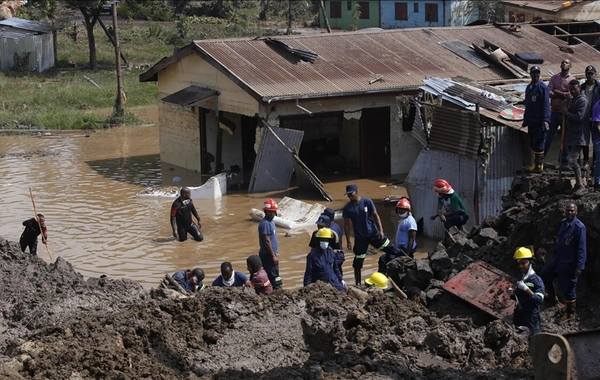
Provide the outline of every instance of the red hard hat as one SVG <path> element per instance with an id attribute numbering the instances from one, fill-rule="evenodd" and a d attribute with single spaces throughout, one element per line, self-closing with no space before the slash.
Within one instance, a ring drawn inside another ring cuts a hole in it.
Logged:
<path id="1" fill-rule="evenodd" d="M 407 199 L 409 198 L 403 198 L 399 200 L 396 206 L 397 209 L 408 209 L 410 212 L 411 210 L 411 205 L 409 200 Z"/>
<path id="2" fill-rule="evenodd" d="M 271 198 L 270 198 L 266 200 L 263 205 L 263 209 L 266 211 L 276 211 L 278 210 L 278 206 L 276 202 L 276 201 Z"/>
<path id="3" fill-rule="evenodd" d="M 445 194 L 451 191 L 453 189 L 450 185 L 446 180 L 442 179 L 437 179 L 439 180 L 435 181 L 433 190 L 437 193 L 440 194 Z"/>

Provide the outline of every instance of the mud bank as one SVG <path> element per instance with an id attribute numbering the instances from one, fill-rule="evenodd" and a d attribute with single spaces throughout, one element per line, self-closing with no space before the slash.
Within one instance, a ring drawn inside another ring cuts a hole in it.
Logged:
<path id="1" fill-rule="evenodd" d="M 209 289 L 191 298 L 173 298 L 169 292 L 161 289 L 146 290 L 128 279 L 90 278 L 86 280 L 61 258 L 50 264 L 21 252 L 16 243 L 0 239 L 0 378 L 27 379 L 391 379 L 533 379 L 533 373 L 527 345 L 509 324 L 488 318 L 476 309 L 441 290 L 443 283 L 471 261 L 482 259 L 511 274 L 516 274 L 512 254 L 516 246 L 532 244 L 540 265 L 551 251 L 564 204 L 573 198 L 578 205 L 581 219 L 587 224 L 590 265 L 581 287 L 579 318 L 567 324 L 549 323 L 557 309 L 544 309 L 544 330 L 562 332 L 598 326 L 593 290 L 599 281 L 593 275 L 596 264 L 600 196 L 593 193 L 571 196 L 562 193 L 572 186 L 569 178 L 551 172 L 538 176 L 517 176 L 501 216 L 487 218 L 485 222 L 468 233 L 453 232 L 431 252 L 428 259 L 405 264 L 401 284 L 418 284 L 425 290 L 431 311 L 375 289 L 364 292 L 353 288 L 342 294 L 328 285 L 317 284 L 294 291 L 285 290 L 266 296 L 258 296 L 248 289 Z"/>

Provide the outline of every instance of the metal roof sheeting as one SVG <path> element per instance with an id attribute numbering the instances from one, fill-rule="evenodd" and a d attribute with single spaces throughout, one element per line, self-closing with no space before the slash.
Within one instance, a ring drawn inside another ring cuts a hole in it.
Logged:
<path id="1" fill-rule="evenodd" d="M 430 149 L 436 149 L 459 154 L 470 157 L 477 157 L 481 140 L 481 129 L 483 126 L 477 113 L 465 110 L 455 109 L 434 105 L 428 105 L 434 109 L 433 113 L 430 143 Z"/>
<path id="2" fill-rule="evenodd" d="M 139 77 L 141 81 L 157 80 L 159 71 L 180 59 L 182 55 L 196 53 L 223 72 L 254 97 L 262 101 L 356 95 L 418 89 L 425 77 L 466 77 L 473 81 L 494 83 L 512 78 L 511 74 L 494 67 L 478 68 L 438 43 L 444 41 L 461 41 L 468 45 L 484 46 L 484 40 L 493 42 L 510 52 L 522 51 L 525 46 L 541 55 L 546 63 L 557 70 L 565 54 L 557 48 L 565 42 L 528 25 L 523 25 L 521 32 L 513 33 L 503 26 L 483 25 L 466 27 L 413 28 L 378 31 L 347 32 L 315 35 L 279 36 L 277 39 L 295 49 L 312 52 L 318 56 L 313 63 L 290 59 L 289 53 L 282 54 L 283 49 L 277 49 L 258 39 L 198 40 L 170 58 L 162 60 Z M 600 53 L 589 45 L 574 46 L 575 54 L 569 56 L 572 63 L 571 73 L 582 76 L 588 63 L 600 60 Z M 373 81 L 380 76 L 381 80 Z"/>
<path id="3" fill-rule="evenodd" d="M 502 3 L 506 5 L 511 5 L 515 6 L 541 10 L 542 11 L 547 11 L 556 13 L 564 9 L 567 9 L 573 6 L 583 5 L 586 3 L 580 2 L 556 0 L 534 0 L 536 1 L 529 0 L 525 1 L 513 0 L 502 0 Z M 563 7 L 563 3 L 570 3 L 568 7 Z"/>
<path id="4" fill-rule="evenodd" d="M 38 33 L 47 33 L 51 32 L 55 30 L 59 30 L 62 28 L 54 26 L 50 24 L 40 23 L 35 21 L 27 20 L 15 17 L 5 20 L 0 21 L 0 26 L 6 26 Z"/>

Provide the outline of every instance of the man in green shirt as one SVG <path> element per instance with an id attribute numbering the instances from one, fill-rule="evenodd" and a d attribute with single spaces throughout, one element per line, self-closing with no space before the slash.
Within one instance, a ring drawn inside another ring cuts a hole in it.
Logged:
<path id="1" fill-rule="evenodd" d="M 469 217 L 463 202 L 447 181 L 439 178 L 434 184 L 434 190 L 438 195 L 437 213 L 431 217 L 431 220 L 435 220 L 438 216 L 444 224 L 445 229 L 448 229 L 455 225 L 459 230 L 468 221 Z"/>

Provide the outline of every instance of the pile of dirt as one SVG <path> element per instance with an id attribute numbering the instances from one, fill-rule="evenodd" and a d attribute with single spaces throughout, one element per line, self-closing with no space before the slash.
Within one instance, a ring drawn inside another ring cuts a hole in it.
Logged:
<path id="1" fill-rule="evenodd" d="M 447 231 L 445 238 L 424 260 L 414 260 L 404 256 L 387 264 L 388 274 L 404 287 L 417 286 L 424 291 L 429 309 L 441 316 L 447 314 L 453 317 L 471 317 L 476 324 L 487 324 L 492 320 L 489 316 L 470 305 L 457 299 L 443 290 L 443 284 L 474 261 L 481 260 L 515 277 L 519 274 L 512 254 L 518 247 L 525 246 L 531 247 L 535 256 L 534 268 L 540 274 L 544 264 L 551 259 L 555 248 L 559 223 L 564 216 L 565 205 L 572 202 L 577 205 L 579 218 L 587 227 L 587 257 L 586 270 L 580 278 L 578 289 L 578 319 L 562 324 L 555 323 L 556 316 L 560 314 L 560 305 L 542 310 L 543 331 L 560 333 L 600 327 L 597 304 L 600 285 L 600 231 L 600 193 L 592 191 L 591 187 L 582 192 L 573 192 L 574 181 L 573 172 L 560 172 L 556 170 L 548 170 L 541 174 L 519 173 L 515 176 L 509 194 L 503 198 L 502 213 L 497 216 L 488 216 L 480 226 L 476 226 L 468 232 L 453 228 Z"/>
<path id="2" fill-rule="evenodd" d="M 282 291 L 266 296 L 258 296 L 249 289 L 210 288 L 193 297 L 175 298 L 170 291 L 161 289 L 146 290 L 126 279 L 91 278 L 86 280 L 61 258 L 49 265 L 37 257 L 21 253 L 17 244 L 0 238 L 1 319 L 0 352 L 0 377 L 15 379 L 220 379 L 231 378 L 262 379 L 301 378 L 305 379 L 394 378 L 419 379 L 532 379 L 532 373 L 527 344 L 511 328 L 500 322 L 478 327 L 469 320 L 442 320 L 419 305 L 410 304 L 391 294 L 375 289 L 365 292 L 354 288 L 344 294 L 321 282 L 295 291 Z"/>

